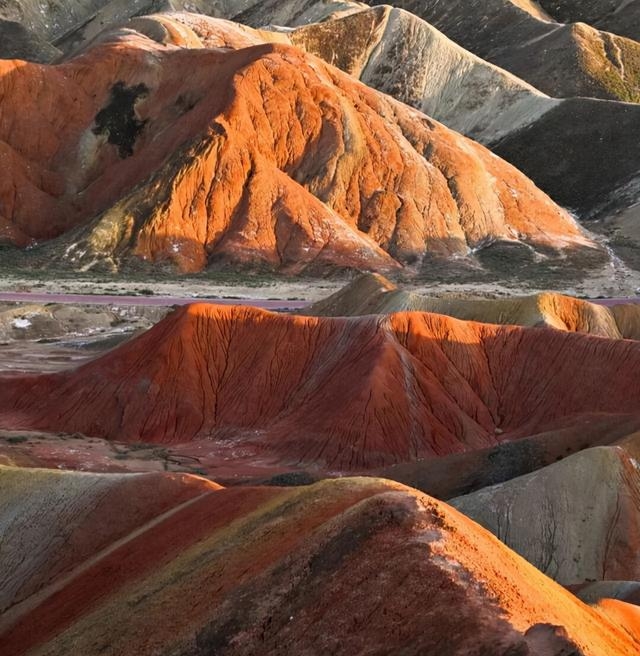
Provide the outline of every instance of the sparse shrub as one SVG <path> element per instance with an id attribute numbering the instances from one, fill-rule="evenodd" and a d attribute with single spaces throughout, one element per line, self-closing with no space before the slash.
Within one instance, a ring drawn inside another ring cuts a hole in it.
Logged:
<path id="1" fill-rule="evenodd" d="M 16 436 L 11 436 L 6 438 L 6 441 L 11 444 L 18 444 L 26 442 L 29 438 L 26 436 L 18 435 L 14 435 Z"/>

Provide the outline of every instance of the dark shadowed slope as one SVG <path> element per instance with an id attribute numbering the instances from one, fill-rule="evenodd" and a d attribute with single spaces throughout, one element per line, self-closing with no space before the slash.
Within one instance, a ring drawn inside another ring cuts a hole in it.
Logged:
<path id="1" fill-rule="evenodd" d="M 509 0 L 401 0 L 395 4 L 421 17 L 462 46 L 479 56 L 515 74 L 543 92 L 555 97 L 585 96 L 636 102 L 640 97 L 640 44 L 633 40 L 597 30 L 584 23 L 562 24 L 542 19 Z M 368 4 L 386 4 L 375 0 Z"/>
<path id="2" fill-rule="evenodd" d="M 628 37 L 637 41 L 640 40 L 640 6 L 636 1 L 622 0 L 538 0 L 539 4 L 554 18 L 563 22 L 584 22 L 604 30 Z"/>
<path id="3" fill-rule="evenodd" d="M 501 443 L 497 446 L 386 467 L 376 471 L 376 475 L 403 483 L 445 501 L 458 496 L 467 495 L 483 488 L 502 483 L 538 470 L 591 447 L 621 443 L 632 436 L 634 440 L 640 427 L 640 416 L 585 415 L 575 419 L 568 418 L 565 422 L 553 422 L 554 426 L 535 435 Z"/>

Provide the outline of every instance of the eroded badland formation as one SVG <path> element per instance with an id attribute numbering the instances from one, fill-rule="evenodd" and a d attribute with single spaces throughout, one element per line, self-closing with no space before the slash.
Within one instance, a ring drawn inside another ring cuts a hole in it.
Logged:
<path id="1" fill-rule="evenodd" d="M 408 0 L 387 4 L 317 0 L 6 0 L 0 3 L 0 512 L 0 652 L 9 656 L 387 656 L 638 656 L 640 643 L 640 3 L 617 0 Z"/>

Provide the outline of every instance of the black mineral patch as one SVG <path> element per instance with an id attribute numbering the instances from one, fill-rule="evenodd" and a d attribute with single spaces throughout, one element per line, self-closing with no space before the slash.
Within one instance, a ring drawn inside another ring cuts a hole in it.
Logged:
<path id="1" fill-rule="evenodd" d="M 136 118 L 134 107 L 137 100 L 146 96 L 149 90 L 147 86 L 142 83 L 128 88 L 121 80 L 112 87 L 109 103 L 99 111 L 95 118 L 95 126 L 92 132 L 97 135 L 107 135 L 108 142 L 118 147 L 119 156 L 124 159 L 132 155 L 135 142 L 147 122 Z"/>

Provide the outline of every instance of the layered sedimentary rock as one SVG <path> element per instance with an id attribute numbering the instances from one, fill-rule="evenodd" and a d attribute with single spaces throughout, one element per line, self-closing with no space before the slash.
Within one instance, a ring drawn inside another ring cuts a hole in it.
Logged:
<path id="1" fill-rule="evenodd" d="M 579 98 L 562 102 L 548 97 L 512 75 L 462 49 L 429 24 L 406 12 L 385 6 L 363 11 L 361 7 L 345 9 L 340 2 L 321 6 L 331 20 L 298 28 L 289 32 L 254 32 L 235 24 L 193 14 L 179 14 L 133 19 L 127 26 L 165 45 L 189 48 L 216 47 L 246 48 L 272 41 L 290 43 L 322 57 L 373 86 L 428 113 L 445 124 L 483 142 L 527 174 L 556 201 L 579 213 L 580 218 L 609 218 L 621 211 L 633 214 L 640 187 L 637 181 L 638 164 L 635 150 L 629 147 L 640 128 L 640 108 L 634 105 L 605 103 L 593 99 Z M 108 251 L 107 264 L 118 265 L 128 248 L 122 242 L 130 242 L 132 229 L 120 217 L 136 199 L 125 202 L 95 230 L 59 245 L 62 251 L 68 250 L 79 266 L 89 266 L 104 259 L 100 252 Z M 305 24 L 315 3 L 304 3 L 304 7 L 255 5 L 243 19 L 258 25 L 267 18 Z M 194 270 L 202 266 L 211 253 L 189 238 L 166 245 L 164 250 L 184 268 Z M 636 244 L 635 217 L 624 215 L 610 229 L 620 233 L 619 242 Z M 15 228 L 11 208 L 0 208 L 0 219 L 5 235 L 24 244 L 27 236 Z M 367 243 L 359 245 L 365 259 L 371 260 L 371 268 L 384 269 L 394 267 Z M 65 185 L 70 192 L 69 181 L 47 175 L 45 191 L 59 195 Z M 139 107 L 158 102 L 157 98 L 139 99 L 119 94 L 114 100 Z M 174 156 L 176 160 L 201 159 L 202 153 L 194 153 L 187 142 Z M 155 185 L 161 176 L 173 176 L 177 167 L 185 180 L 193 177 L 187 163 L 159 173 Z M 136 121 L 129 117 L 130 125 L 125 129 L 125 154 L 136 134 Z M 27 205 L 40 205 L 44 200 L 39 188 L 24 197 Z M 202 7 L 204 11 L 237 17 L 236 8 L 230 6 L 216 11 Z M 255 258 L 268 266 L 276 266 L 277 254 Z M 347 234 L 330 238 L 344 243 L 359 237 Z M 19 186 L 35 184 L 26 171 Z M 92 215 L 105 209 L 106 202 L 88 209 Z M 63 209 L 64 217 L 73 216 L 78 207 Z M 46 208 L 56 230 L 56 211 Z M 322 221 L 309 219 L 310 224 L 325 223 L 331 219 L 325 216 Z M 183 257 L 173 258 L 172 251 L 183 251 Z M 190 89 L 186 95 L 201 95 L 201 91 Z M 304 253 L 297 253 L 289 259 L 304 259 Z M 77 162 L 65 163 L 66 168 L 77 168 Z M 450 247 L 458 248 L 455 237 L 450 240 Z M 86 149 L 84 143 L 70 148 Z M 386 200 L 382 209 L 390 211 Z M 164 197 L 156 202 L 167 205 Z M 337 266 L 349 265 L 342 259 Z"/>
<path id="2" fill-rule="evenodd" d="M 410 311 L 430 312 L 455 317 L 459 319 L 507 325 L 549 327 L 565 331 L 587 333 L 613 339 L 625 338 L 636 339 L 640 336 L 640 307 L 630 303 L 610 308 L 583 300 L 551 292 L 547 292 L 525 297 L 486 299 L 465 297 L 458 294 L 444 297 L 430 297 L 402 290 L 381 275 L 373 274 L 364 274 L 334 294 L 305 308 L 301 313 L 313 316 L 353 316 Z"/>
<path id="3" fill-rule="evenodd" d="M 543 19 L 507 0 L 457 0 L 445 3 L 434 0 L 404 0 L 399 6 L 423 18 L 465 48 L 479 56 L 515 74 L 543 92 L 555 97 L 586 96 L 636 102 L 640 97 L 640 68 L 638 62 L 639 45 L 636 41 L 598 30 L 584 23 L 560 24 Z M 385 4 L 374 0 L 368 4 Z"/>
<path id="4" fill-rule="evenodd" d="M 591 246 L 570 218 L 519 172 L 470 141 L 288 45 L 267 44 L 230 51 L 171 47 L 130 31 L 110 36 L 69 63 L 51 68 L 5 61 L 0 84 L 9 103 L 3 109 L 0 137 L 8 172 L 0 192 L 0 223 L 4 238 L 20 244 L 51 238 L 81 226 L 53 249 L 63 258 L 86 267 L 105 260 L 117 263 L 131 255 L 150 262 L 168 262 L 191 272 L 219 259 L 298 272 L 310 266 L 389 269 L 420 260 L 427 253 L 463 253 L 490 240 L 519 240 L 543 248 Z M 32 92 L 38 99 L 36 116 L 24 117 L 19 99 Z"/>
<path id="5" fill-rule="evenodd" d="M 361 79 L 365 83 L 421 110 L 447 125 L 490 146 L 500 155 L 521 169 L 557 201 L 575 210 L 581 218 L 607 217 L 636 204 L 640 193 L 637 172 L 640 167 L 637 152 L 632 146 L 640 137 L 640 106 L 623 103 L 603 102 L 593 98 L 574 98 L 563 100 L 549 97 L 515 76 L 460 47 L 431 25 L 406 11 L 388 7 L 378 7 L 339 19 L 296 29 L 286 35 L 293 43 L 322 57 Z M 539 57 L 526 62 L 538 66 Z M 574 94 L 588 95 L 578 88 Z"/>
<path id="6" fill-rule="evenodd" d="M 2 570 L 5 574 L 0 583 L 0 615 L 48 586 L 55 580 L 146 524 L 218 486 L 205 479 L 175 474 L 100 475 L 84 473 L 71 473 L 55 470 L 0 467 L 0 524 L 3 528 Z"/>
<path id="7" fill-rule="evenodd" d="M 486 144 L 529 176 L 558 202 L 575 210 L 581 218 L 609 216 L 636 204 L 640 194 L 637 172 L 640 168 L 637 151 L 633 146 L 640 138 L 640 106 L 608 102 L 582 97 L 563 100 L 549 97 L 512 75 L 455 44 L 431 25 L 407 12 L 387 7 L 379 7 L 371 12 L 361 12 L 345 18 L 296 30 L 289 36 L 293 41 L 357 76 L 365 83 L 423 111 L 446 125 Z M 546 88 L 551 95 L 591 95 L 580 89 L 565 93 Z M 539 66 L 539 56 L 526 61 L 529 66 Z"/>
<path id="8" fill-rule="evenodd" d="M 555 199 L 576 211 L 581 219 L 609 217 L 636 204 L 640 193 L 637 172 L 640 168 L 637 150 L 630 146 L 640 137 L 640 105 L 606 102 L 591 98 L 556 99 L 545 95 L 513 75 L 481 59 L 453 42 L 432 26 L 410 13 L 390 7 L 377 7 L 331 20 L 286 31 L 253 31 L 230 22 L 192 14 L 158 15 L 130 22 L 128 26 L 166 43 L 180 44 L 197 41 L 206 47 L 225 47 L 240 48 L 271 41 L 288 42 L 319 56 L 366 83 L 424 112 L 448 126 L 484 143 L 525 172 Z M 188 31 L 190 39 L 183 38 L 184 30 Z"/>
<path id="9" fill-rule="evenodd" d="M 76 370 L 46 375 L 11 376 L 11 385 L 0 385 L 0 428 L 63 431 L 133 442 L 179 443 L 201 438 L 202 448 L 238 465 L 258 461 L 306 465 L 322 470 L 359 470 L 491 446 L 512 436 L 521 437 L 549 429 L 553 423 L 601 412 L 619 416 L 638 413 L 640 345 L 634 341 L 612 340 L 548 329 L 529 329 L 464 322 L 440 315 L 413 313 L 338 319 L 284 316 L 257 310 L 203 304 L 178 309 L 148 332 Z"/>
<path id="10" fill-rule="evenodd" d="M 561 583 L 572 584 L 598 580 L 632 580 L 640 577 L 640 563 L 637 552 L 637 537 L 640 531 L 640 475 L 637 461 L 622 447 L 599 447 L 583 451 L 538 471 L 451 501 L 454 506 L 487 528 L 539 569 Z"/>
<path id="11" fill-rule="evenodd" d="M 558 656 L 570 650 L 593 656 L 633 655 L 639 644 L 615 621 L 590 608 L 536 570 L 471 521 L 445 505 L 399 485 L 375 479 L 345 479 L 297 489 L 258 488 L 208 489 L 151 521 L 143 522 L 101 551 L 94 552 L 1 616 L 2 646 L 11 654 L 124 654 L 267 654 L 312 653 L 355 654 L 365 649 L 370 653 L 441 654 L 444 643 L 449 655 L 543 653 Z M 80 474 L 65 473 L 67 492 L 53 515 L 44 515 L 41 529 L 58 525 L 61 514 L 79 535 L 77 547 L 88 546 L 86 510 L 91 505 L 76 482 Z M 3 470 L 17 488 L 22 474 L 26 479 L 15 505 L 32 513 L 41 506 L 41 493 L 20 470 Z M 7 547 L 2 549 L 3 570 L 19 552 L 25 563 L 32 563 L 32 553 L 16 547 L 22 535 L 18 526 L 10 524 Z M 115 524 L 131 500 L 110 500 Z M 92 476 L 96 486 L 108 477 Z M 122 488 L 133 478 L 121 476 Z"/>
<path id="12" fill-rule="evenodd" d="M 442 122 L 446 125 L 486 144 L 496 141 L 507 133 L 532 122 L 558 103 L 520 79 L 463 49 L 431 25 L 409 12 L 385 6 L 356 13 L 344 18 L 299 28 L 288 34 L 291 41 L 356 76 L 367 85 L 382 91 Z"/>

